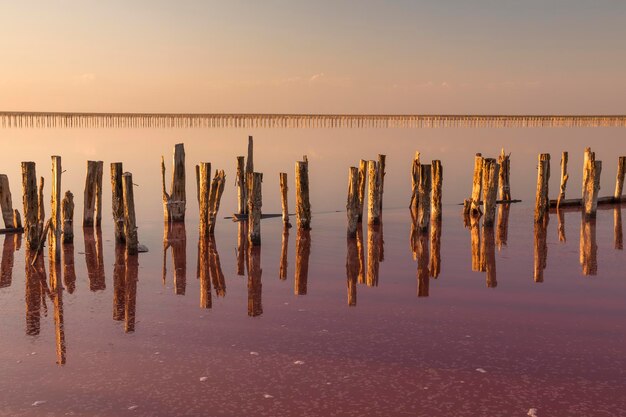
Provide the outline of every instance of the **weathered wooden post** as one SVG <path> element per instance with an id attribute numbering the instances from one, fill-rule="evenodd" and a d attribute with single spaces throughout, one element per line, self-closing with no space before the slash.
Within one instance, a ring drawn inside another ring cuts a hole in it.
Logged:
<path id="1" fill-rule="evenodd" d="M 538 175 L 537 180 L 536 201 L 534 218 L 536 223 L 544 222 L 548 214 L 549 204 L 549 192 L 548 188 L 550 173 L 550 154 L 539 154 L 538 159 Z"/>
<path id="2" fill-rule="evenodd" d="M 509 201 L 512 199 L 510 189 L 510 153 L 506 155 L 503 147 L 498 158 L 499 172 L 499 191 L 500 199 L 504 201 Z"/>
<path id="3" fill-rule="evenodd" d="M 483 179 L 483 198 L 484 226 L 490 227 L 494 225 L 495 221 L 497 191 L 498 185 L 499 171 L 500 167 L 494 158 L 485 158 L 483 162 L 483 171 L 482 175 Z"/>
<path id="4" fill-rule="evenodd" d="M 347 218 L 348 222 L 347 229 L 347 234 L 350 239 L 356 237 L 356 232 L 358 224 L 359 206 L 359 192 L 358 188 L 359 176 L 358 168 L 354 167 L 350 167 L 349 170 L 348 193 L 346 209 L 347 207 Z"/>
<path id="5" fill-rule="evenodd" d="M 618 159 L 618 165 L 616 177 L 616 185 L 614 194 L 614 198 L 616 202 L 621 202 L 623 187 L 624 179 L 626 171 L 626 156 L 620 156 Z"/>
<path id="6" fill-rule="evenodd" d="M 441 162 L 440 160 L 433 160 L 431 165 L 432 183 L 431 211 L 431 218 L 436 221 L 441 219 L 442 215 L 442 190 L 443 172 Z"/>
<path id="7" fill-rule="evenodd" d="M 367 180 L 367 165 L 368 165 L 366 160 L 361 159 L 359 164 L 359 168 L 358 191 L 359 204 L 358 211 L 358 223 L 362 223 L 363 216 L 365 197 L 365 192 Z"/>
<path id="8" fill-rule="evenodd" d="M 600 187 L 600 179 L 602 167 L 601 161 L 595 161 L 595 152 L 591 152 L 590 148 L 586 148 L 585 152 L 583 172 L 583 188 L 582 197 L 583 215 L 587 218 L 594 218 L 596 215 L 598 195 Z"/>
<path id="9" fill-rule="evenodd" d="M 205 239 L 209 233 L 208 217 L 209 211 L 210 181 L 211 164 L 207 162 L 201 162 L 199 168 L 199 222 L 200 236 Z"/>
<path id="10" fill-rule="evenodd" d="M 246 181 L 248 189 L 247 191 L 248 199 L 248 238 L 249 246 L 257 246 L 261 244 L 261 230 L 260 223 L 262 212 L 262 193 L 261 188 L 263 173 L 248 173 Z"/>
<path id="11" fill-rule="evenodd" d="M 134 200 L 133 186 L 132 173 L 127 172 L 122 175 L 123 187 L 124 213 L 124 225 L 126 246 L 128 255 L 136 255 L 138 252 L 138 239 L 136 222 Z"/>
<path id="12" fill-rule="evenodd" d="M 13 214 L 12 199 L 9 183 L 8 176 L 5 174 L 0 174 L 0 206 L 2 213 L 3 220 L 6 228 L 14 228 Z"/>
<path id="13" fill-rule="evenodd" d="M 101 226 L 102 206 L 102 187 L 103 165 L 103 161 L 87 161 L 87 171 L 85 184 L 84 197 L 83 226 Z"/>
<path id="14" fill-rule="evenodd" d="M 480 207 L 483 181 L 482 177 L 483 171 L 483 164 L 484 160 L 481 153 L 477 153 L 475 156 L 475 161 L 473 179 L 472 193 L 470 203 L 470 215 L 474 217 L 480 217 L 482 214 Z"/>
<path id="15" fill-rule="evenodd" d="M 13 226 L 15 229 L 19 229 L 22 228 L 22 223 L 21 216 L 18 210 L 16 209 L 14 209 L 13 214 Z M 16 236 L 20 236 L 22 235 L 18 235 Z"/>
<path id="16" fill-rule="evenodd" d="M 40 179 L 38 191 L 38 218 L 44 223 L 46 218 L 45 213 L 45 209 L 44 192 L 43 194 L 44 186 L 44 177 L 40 177 Z"/>
<path id="17" fill-rule="evenodd" d="M 60 156 L 52 156 L 52 175 L 51 198 L 51 231 L 49 239 L 50 247 L 50 259 L 56 264 L 60 266 L 61 258 L 61 235 L 62 231 L 61 212 L 61 179 L 62 169 Z"/>
<path id="18" fill-rule="evenodd" d="M 412 184 L 412 192 L 410 204 L 409 206 L 414 218 L 417 216 L 418 200 L 418 187 L 420 172 L 420 165 L 421 167 L 420 158 L 420 152 L 416 150 L 412 166 L 411 176 Z"/>
<path id="19" fill-rule="evenodd" d="M 26 245 L 28 249 L 37 251 L 43 230 L 43 219 L 39 219 L 39 202 L 37 186 L 36 169 L 34 162 L 21 162 L 22 172 L 23 197 L 24 213 L 24 225 L 26 240 Z"/>
<path id="20" fill-rule="evenodd" d="M 311 210 L 309 198 L 309 188 L 308 165 L 308 161 L 305 156 L 304 161 L 297 161 L 295 165 L 296 202 L 296 222 L 299 229 L 309 230 L 311 221 Z"/>
<path id="21" fill-rule="evenodd" d="M 383 207 L 384 185 L 385 169 L 386 159 L 386 155 L 380 154 L 378 156 L 378 178 L 379 200 L 379 210 L 381 214 Z"/>
<path id="22" fill-rule="evenodd" d="M 183 222 L 185 217 L 186 202 L 185 179 L 185 158 L 184 143 L 175 144 L 174 151 L 172 181 L 169 195 L 166 190 L 165 179 L 165 165 L 163 155 L 161 159 L 162 183 L 162 194 L 164 209 L 164 220 L 167 222 Z"/>
<path id="23" fill-rule="evenodd" d="M 284 227 L 288 228 L 292 227 L 289 221 L 288 204 L 288 190 L 287 173 L 281 172 L 279 175 L 280 186 L 281 196 L 282 218 Z"/>
<path id="24" fill-rule="evenodd" d="M 419 232 L 427 232 L 430 220 L 431 202 L 432 172 L 431 165 L 427 164 L 422 164 L 419 171 L 418 190 L 418 195 L 417 199 L 418 203 L 417 212 L 417 227 Z"/>
<path id="25" fill-rule="evenodd" d="M 380 206 L 379 179 L 380 172 L 378 162 L 372 160 L 368 162 L 368 224 L 380 224 Z"/>
<path id="26" fill-rule="evenodd" d="M 565 195 L 566 187 L 569 176 L 567 171 L 568 157 L 568 152 L 563 152 L 561 158 L 561 164 L 560 162 L 561 169 L 561 173 L 560 190 L 559 195 L 557 201 L 557 209 L 558 209 L 562 200 L 565 199 Z"/>
<path id="27" fill-rule="evenodd" d="M 112 200 L 112 213 L 114 225 L 114 229 L 115 241 L 119 243 L 124 243 L 124 212 L 123 189 L 122 179 L 123 167 L 121 162 L 120 162 L 110 164 L 111 174 Z"/>
<path id="28" fill-rule="evenodd" d="M 245 156 L 237 156 L 236 182 L 238 198 L 237 213 L 241 215 L 247 214 L 247 190 L 246 183 L 245 160 Z"/>
<path id="29" fill-rule="evenodd" d="M 221 199 L 225 184 L 225 174 L 224 170 L 217 170 L 213 179 L 212 182 L 209 198 L 208 228 L 209 234 L 213 234 L 214 232 Z"/>
<path id="30" fill-rule="evenodd" d="M 253 153 L 253 136 L 249 136 L 248 139 L 247 157 L 246 164 L 246 171 L 245 169 L 246 174 L 252 173 L 254 172 Z"/>

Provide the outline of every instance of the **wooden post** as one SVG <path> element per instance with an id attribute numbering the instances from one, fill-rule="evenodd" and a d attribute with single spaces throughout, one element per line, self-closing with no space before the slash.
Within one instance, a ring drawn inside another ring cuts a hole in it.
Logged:
<path id="1" fill-rule="evenodd" d="M 199 225 L 201 238 L 206 238 L 209 233 L 209 212 L 210 182 L 211 164 L 207 162 L 201 162 L 199 168 L 199 216 Z"/>
<path id="2" fill-rule="evenodd" d="M 510 191 L 510 153 L 506 155 L 503 147 L 501 153 L 498 158 L 499 172 L 499 191 L 500 199 L 504 201 L 509 201 L 512 199 Z"/>
<path id="3" fill-rule="evenodd" d="M 431 217 L 436 221 L 441 219 L 442 215 L 442 188 L 443 172 L 441 162 L 440 160 L 433 160 L 432 163 L 431 173 L 432 175 L 432 187 L 431 210 Z"/>
<path id="4" fill-rule="evenodd" d="M 43 228 L 43 219 L 39 220 L 39 204 L 35 164 L 34 162 L 21 162 L 22 172 L 23 197 L 24 213 L 24 224 L 27 248 L 33 250 L 37 250 Z"/>
<path id="5" fill-rule="evenodd" d="M 250 246 L 257 246 L 261 244 L 261 232 L 260 223 L 262 212 L 262 193 L 261 188 L 263 173 L 248 173 L 246 181 L 248 188 L 247 192 L 248 198 L 248 241 Z"/>
<path id="6" fill-rule="evenodd" d="M 49 240 L 50 244 L 50 255 L 51 260 L 60 265 L 61 259 L 61 236 L 62 230 L 61 211 L 61 179 L 62 169 L 60 156 L 52 156 L 52 175 L 51 198 L 51 232 Z"/>
<path id="7" fill-rule="evenodd" d="M 281 196 L 282 218 L 284 226 L 287 228 L 292 227 L 289 221 L 288 204 L 288 193 L 287 195 L 288 190 L 287 173 L 282 172 L 279 173 L 279 177 Z"/>
<path id="8" fill-rule="evenodd" d="M 200 165 L 196 164 L 195 167 L 196 188 L 197 201 L 199 205 L 200 199 Z"/>
<path id="9" fill-rule="evenodd" d="M 475 217 L 479 217 L 483 214 L 480 209 L 480 201 L 482 193 L 482 188 L 483 182 L 482 178 L 483 170 L 483 158 L 481 153 L 477 153 L 475 156 L 475 162 L 473 180 L 472 193 L 470 203 L 470 212 L 471 216 Z"/>
<path id="10" fill-rule="evenodd" d="M 384 187 L 385 167 L 386 159 L 386 155 L 380 154 L 378 156 L 378 179 L 379 201 L 379 210 L 382 214 L 383 203 Z"/>
<path id="11" fill-rule="evenodd" d="M 372 160 L 368 162 L 368 224 L 380 224 L 380 201 L 379 178 L 380 172 L 378 162 Z"/>
<path id="12" fill-rule="evenodd" d="M 16 209 L 14 209 L 13 218 L 13 227 L 16 229 L 22 228 L 22 225 L 21 216 L 18 210 Z"/>
<path id="13" fill-rule="evenodd" d="M 175 144 L 174 151 L 172 181 L 169 195 L 166 191 L 165 180 L 165 165 L 163 155 L 161 159 L 162 183 L 162 194 L 164 209 L 164 220 L 167 222 L 183 222 L 185 217 L 186 202 L 185 179 L 185 158 L 184 143 Z"/>
<path id="14" fill-rule="evenodd" d="M 224 170 L 217 170 L 213 179 L 212 182 L 209 198 L 208 228 L 209 234 L 213 234 L 214 233 L 217 216 L 225 184 L 225 174 Z"/>
<path id="15" fill-rule="evenodd" d="M 364 208 L 365 196 L 365 192 L 367 180 L 367 161 L 361 159 L 359 164 L 358 193 L 359 202 L 358 211 L 358 223 L 362 222 Z"/>
<path id="16" fill-rule="evenodd" d="M 598 195 L 600 187 L 600 179 L 602 167 L 601 161 L 595 161 L 595 152 L 591 152 L 590 148 L 585 149 L 585 164 L 583 168 L 583 184 L 584 184 L 582 196 L 583 215 L 587 218 L 595 218 L 596 214 Z"/>
<path id="17" fill-rule="evenodd" d="M 566 186 L 568 181 L 569 177 L 567 170 L 568 156 L 568 152 L 563 152 L 562 154 L 560 166 L 561 166 L 561 171 L 560 192 L 557 201 L 557 210 L 559 207 L 561 202 L 565 197 Z"/>
<path id="18" fill-rule="evenodd" d="M 545 221 L 549 207 L 549 192 L 548 188 L 550 173 L 550 154 L 539 154 L 538 159 L 538 169 L 535 211 L 534 219 L 536 223 Z"/>
<path id="19" fill-rule="evenodd" d="M 616 185 L 614 195 L 614 197 L 617 202 L 620 202 L 622 197 L 624 180 L 626 169 L 626 156 L 620 156 L 618 159 L 618 165 L 616 179 Z"/>
<path id="20" fill-rule="evenodd" d="M 14 226 L 13 217 L 13 212 L 11 191 L 10 190 L 8 176 L 4 174 L 0 174 L 0 206 L 5 227 L 6 228 L 11 228 Z"/>
<path id="21" fill-rule="evenodd" d="M 429 227 L 431 206 L 430 207 L 431 200 L 432 174 L 431 165 L 427 164 L 422 164 L 419 171 L 418 193 L 417 224 L 417 228 L 419 232 L 426 232 Z"/>
<path id="22" fill-rule="evenodd" d="M 359 206 L 359 189 L 358 191 L 359 173 L 358 168 L 354 167 L 350 167 L 349 170 L 348 193 L 346 209 L 347 207 L 347 218 L 348 222 L 347 229 L 347 233 L 348 237 L 352 238 L 356 237 L 356 232 L 358 224 Z"/>
<path id="23" fill-rule="evenodd" d="M 44 177 L 40 177 L 40 181 L 38 191 L 38 217 L 41 222 L 45 222 L 46 217 L 45 214 L 45 210 L 44 191 L 43 193 L 44 187 Z"/>
<path id="24" fill-rule="evenodd" d="M 102 208 L 101 202 L 102 194 L 102 161 L 87 161 L 87 171 L 85 183 L 84 196 L 83 227 L 88 226 L 100 225 L 101 214 Z"/>
<path id="25" fill-rule="evenodd" d="M 309 197 L 308 160 L 296 162 L 295 169 L 296 199 L 296 222 L 299 229 L 309 230 L 311 221 L 311 211 Z"/>
<path id="26" fill-rule="evenodd" d="M 112 213 L 114 225 L 114 229 L 115 241 L 119 243 L 124 243 L 124 212 L 123 189 L 122 179 L 123 167 L 121 162 L 120 162 L 110 164 L 111 174 L 112 200 Z"/>
<path id="27" fill-rule="evenodd" d="M 496 204 L 497 190 L 499 174 L 499 165 L 494 158 L 485 158 L 483 164 L 483 198 L 484 226 L 493 226 L 495 222 Z"/>
<path id="28" fill-rule="evenodd" d="M 247 174 L 252 173 L 254 172 L 253 153 L 253 137 L 249 135 L 248 140 L 247 156 L 245 173 Z"/>
<path id="29" fill-rule="evenodd" d="M 240 214 L 247 214 L 247 194 L 245 166 L 245 156 L 238 156 L 237 159 L 236 182 L 238 198 L 237 213 Z"/>
<path id="30" fill-rule="evenodd" d="M 411 199 L 409 207 L 415 218 L 417 216 L 418 198 L 418 188 L 420 168 L 420 152 L 416 150 L 412 166 L 411 176 L 412 182 L 412 192 Z"/>
<path id="31" fill-rule="evenodd" d="M 311 242 L 310 231 L 307 229 L 297 229 L 296 242 L 296 256 L 294 282 L 294 291 L 295 295 L 307 295 L 307 290 L 308 274 L 309 260 L 311 248 Z"/>
<path id="32" fill-rule="evenodd" d="M 134 203 L 133 182 L 131 173 L 127 172 L 122 175 L 123 187 L 124 213 L 124 225 L 126 246 L 128 255 L 134 255 L 138 253 L 138 239 Z"/>

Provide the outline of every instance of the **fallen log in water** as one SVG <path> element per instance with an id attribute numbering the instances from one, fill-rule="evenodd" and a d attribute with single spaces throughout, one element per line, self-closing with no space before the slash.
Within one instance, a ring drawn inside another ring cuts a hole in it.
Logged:
<path id="1" fill-rule="evenodd" d="M 597 205 L 603 205 L 618 204 L 626 202 L 626 195 L 620 198 L 616 198 L 613 196 L 598 197 L 597 201 Z M 560 202 L 559 208 L 568 207 L 582 207 L 582 199 L 565 199 Z M 550 200 L 550 208 L 557 208 L 557 200 Z"/>

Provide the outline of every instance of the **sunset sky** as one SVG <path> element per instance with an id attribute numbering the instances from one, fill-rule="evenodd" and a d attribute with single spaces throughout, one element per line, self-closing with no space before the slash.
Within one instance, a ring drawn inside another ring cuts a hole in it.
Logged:
<path id="1" fill-rule="evenodd" d="M 4 1 L 0 7 L 0 110 L 65 111 L 205 112 L 482 113 L 626 113 L 626 2 L 614 0 L 440 1 L 273 1 L 69 1 Z"/>

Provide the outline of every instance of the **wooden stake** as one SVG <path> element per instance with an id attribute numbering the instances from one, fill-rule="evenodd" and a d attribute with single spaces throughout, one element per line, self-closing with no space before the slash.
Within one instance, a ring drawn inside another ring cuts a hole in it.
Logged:
<path id="1" fill-rule="evenodd" d="M 473 180 L 473 184 L 472 189 L 470 214 L 474 217 L 479 217 L 483 214 L 480 209 L 480 205 L 482 192 L 483 179 L 482 181 L 483 167 L 483 161 L 482 154 L 478 153 L 475 156 L 475 162 Z"/>
<path id="2" fill-rule="evenodd" d="M 410 204 L 409 206 L 415 218 L 417 216 L 418 198 L 418 187 L 420 172 L 420 152 L 416 150 L 412 166 L 411 176 L 412 182 L 412 192 Z"/>
<path id="3" fill-rule="evenodd" d="M 361 159 L 359 164 L 358 193 L 359 202 L 358 211 L 358 223 L 362 223 L 363 216 L 365 197 L 365 192 L 367 180 L 367 161 Z"/>
<path id="4" fill-rule="evenodd" d="M 14 226 L 13 217 L 13 212 L 11 191 L 10 190 L 8 176 L 4 174 L 0 174 L 0 206 L 5 227 L 6 228 L 11 228 Z"/>
<path id="5" fill-rule="evenodd" d="M 561 173 L 560 190 L 559 195 L 557 201 L 557 210 L 559 207 L 561 202 L 565 197 L 566 186 L 568 181 L 569 177 L 567 170 L 568 156 L 568 152 L 563 152 L 562 154 L 560 166 L 561 166 Z"/>
<path id="6" fill-rule="evenodd" d="M 237 156 L 237 164 L 236 183 L 237 189 L 238 199 L 237 214 L 247 214 L 247 194 L 245 166 L 245 156 Z"/>
<path id="7" fill-rule="evenodd" d="M 61 259 L 61 236 L 62 230 L 61 211 L 61 177 L 62 169 L 60 156 L 52 156 L 52 175 L 51 198 L 51 221 L 50 248 L 51 260 L 60 265 Z"/>
<path id="8" fill-rule="evenodd" d="M 549 205 L 549 193 L 548 188 L 550 173 L 550 154 L 539 154 L 538 159 L 538 171 L 536 195 L 535 216 L 534 215 L 535 222 L 544 222 L 547 216 Z"/>
<path id="9" fill-rule="evenodd" d="M 308 230 L 310 229 L 311 217 L 311 211 L 309 197 L 309 189 L 308 162 L 305 156 L 305 160 L 296 162 L 295 169 L 296 199 L 296 224 L 299 229 Z"/>
<path id="10" fill-rule="evenodd" d="M 224 190 L 225 182 L 225 174 L 224 170 L 217 170 L 213 179 L 210 192 L 209 199 L 208 227 L 209 234 L 213 234 L 215 229 L 216 222 L 222 195 Z"/>
<path id="11" fill-rule="evenodd" d="M 618 165 L 616 179 L 616 185 L 614 195 L 614 197 L 618 203 L 621 199 L 623 191 L 623 186 L 626 170 L 626 156 L 620 156 L 618 159 Z"/>
<path id="12" fill-rule="evenodd" d="M 249 136 L 248 139 L 247 157 L 245 173 L 247 174 L 252 173 L 254 172 L 253 153 L 253 136 Z"/>
<path id="13" fill-rule="evenodd" d="M 418 200 L 417 217 L 417 227 L 419 232 L 427 232 L 430 220 L 432 176 L 431 165 L 427 164 L 420 165 L 418 187 L 418 195 L 417 202 Z"/>
<path id="14" fill-rule="evenodd" d="M 386 174 L 385 171 L 386 155 L 380 154 L 378 156 L 378 179 L 379 201 L 379 210 L 382 214 L 383 203 L 384 187 L 384 178 Z"/>
<path id="15" fill-rule="evenodd" d="M 248 173 L 246 181 L 248 188 L 247 192 L 248 198 L 248 241 L 250 246 L 257 246 L 261 244 L 261 232 L 260 223 L 262 212 L 262 194 L 261 187 L 263 174 L 254 172 L 255 173 Z"/>
<path id="16" fill-rule="evenodd" d="M 98 161 L 87 161 L 87 169 L 84 192 L 83 227 L 90 227 L 95 225 L 96 199 L 98 178 Z"/>
<path id="17" fill-rule="evenodd" d="M 443 172 L 441 162 L 440 160 L 432 160 L 432 187 L 431 210 L 431 217 L 436 221 L 441 219 L 442 215 L 442 188 Z"/>
<path id="18" fill-rule="evenodd" d="M 196 188 L 197 202 L 200 203 L 200 165 L 196 164 L 195 167 Z"/>
<path id="19" fill-rule="evenodd" d="M 127 172 L 122 175 L 123 187 L 124 213 L 124 225 L 126 246 L 128 255 L 134 255 L 138 253 L 138 239 L 136 222 L 134 200 L 133 186 L 132 173 Z"/>
<path id="20" fill-rule="evenodd" d="M 123 189 L 122 179 L 123 167 L 121 162 L 120 162 L 110 164 L 111 174 L 112 200 L 112 213 L 114 225 L 114 229 L 115 241 L 119 243 L 124 243 L 124 212 Z"/>
<path id="21" fill-rule="evenodd" d="M 499 192 L 500 200 L 508 201 L 512 199 L 510 189 L 510 153 L 506 155 L 503 147 L 498 158 L 499 172 Z"/>
<path id="22" fill-rule="evenodd" d="M 186 202 L 185 179 L 185 158 L 184 143 L 175 144 L 174 151 L 172 181 L 169 195 L 166 191 L 165 180 L 165 165 L 163 155 L 161 159 L 162 183 L 162 194 L 164 209 L 164 220 L 167 222 L 183 222 L 185 217 Z"/>
<path id="23" fill-rule="evenodd" d="M 602 167 L 601 161 L 595 161 L 595 152 L 591 152 L 590 148 L 586 148 L 585 152 L 583 172 L 583 193 L 582 197 L 583 215 L 587 218 L 595 218 L 597 209 L 598 195 L 600 187 L 600 179 Z"/>
<path id="24" fill-rule="evenodd" d="M 45 216 L 45 210 L 44 191 L 43 193 L 44 187 L 44 177 L 40 177 L 40 179 L 38 191 L 38 217 L 41 222 L 44 222 L 46 217 Z"/>
<path id="25" fill-rule="evenodd" d="M 347 233 L 348 237 L 352 238 L 356 237 L 356 232 L 358 224 L 359 206 L 359 192 L 358 188 L 359 176 L 358 168 L 354 167 L 350 167 L 349 170 L 348 193 L 346 209 L 347 207 L 347 220 L 348 218 Z"/>
<path id="26" fill-rule="evenodd" d="M 20 214 L 18 210 L 16 209 L 14 209 L 13 218 L 13 227 L 16 229 L 22 228 L 22 223 Z"/>
<path id="27" fill-rule="evenodd" d="M 209 201 L 210 193 L 210 185 L 211 164 L 207 162 L 202 162 L 199 167 L 199 219 L 200 236 L 203 238 L 207 237 L 209 233 L 209 209 L 210 205 Z"/>
<path id="28" fill-rule="evenodd" d="M 290 228 L 291 226 L 289 221 L 288 204 L 288 190 L 287 173 L 281 172 L 279 175 L 281 197 L 282 217 L 283 223 L 285 227 Z"/>
<path id="29" fill-rule="evenodd" d="M 482 176 L 483 180 L 483 198 L 484 226 L 488 227 L 493 226 L 495 222 L 496 204 L 497 190 L 499 174 L 499 166 L 495 159 L 491 158 L 487 158 L 483 160 L 483 172 Z"/>
<path id="30" fill-rule="evenodd" d="M 372 160 L 368 162 L 368 224 L 380 224 L 380 191 L 378 187 L 380 183 L 379 178 L 380 172 L 378 162 Z"/>
<path id="31" fill-rule="evenodd" d="M 24 225 L 26 240 L 26 245 L 29 250 L 37 250 L 43 228 L 43 220 L 39 220 L 39 204 L 35 166 L 35 162 L 21 162 L 22 172 L 23 197 L 24 213 Z"/>

